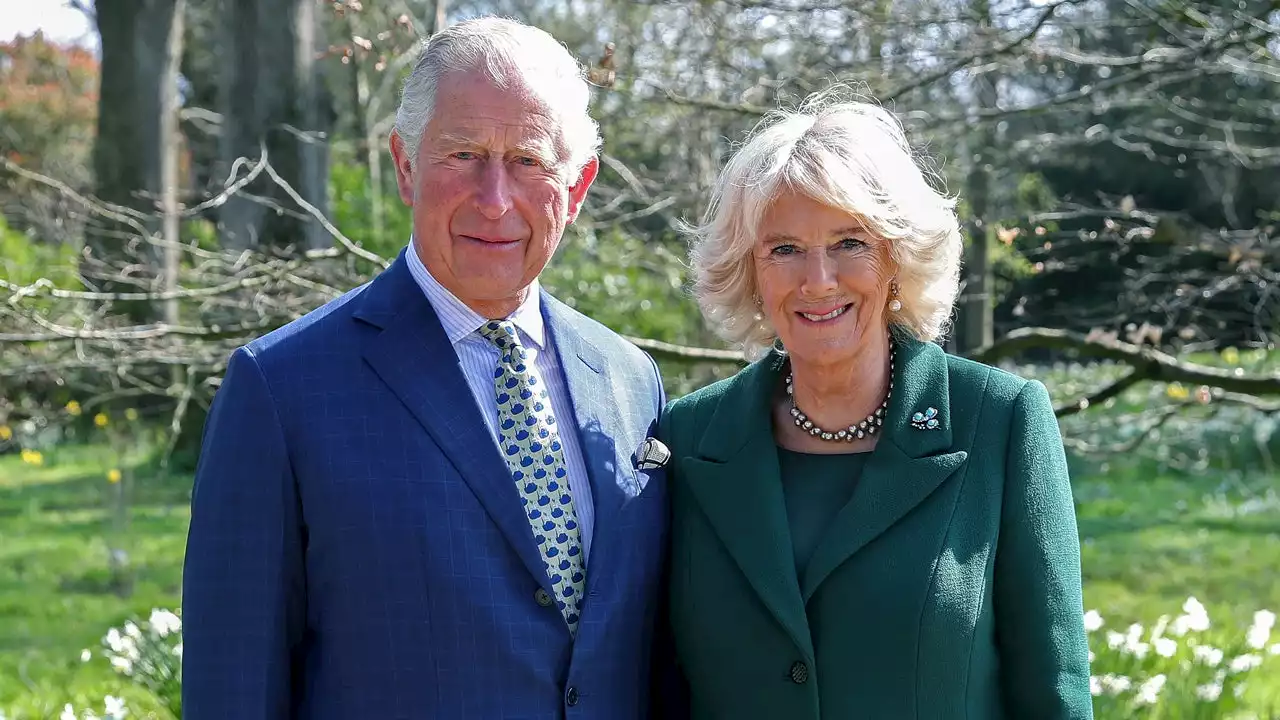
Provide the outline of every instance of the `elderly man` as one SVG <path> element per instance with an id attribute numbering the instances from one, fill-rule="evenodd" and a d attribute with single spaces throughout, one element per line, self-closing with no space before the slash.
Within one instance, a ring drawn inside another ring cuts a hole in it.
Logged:
<path id="1" fill-rule="evenodd" d="M 188 720 L 459 718 L 639 718 L 649 711 L 650 668 L 667 532 L 667 488 L 650 443 L 664 399 L 657 367 L 645 353 L 542 291 L 536 280 L 579 211 L 597 171 L 598 129 L 587 113 L 589 91 L 579 65 L 549 34 L 511 21 L 487 18 L 458 24 L 431 38 L 405 87 L 391 146 L 402 199 L 413 208 L 414 234 L 407 250 L 372 282 L 234 353 L 209 419 L 194 492 L 184 583 L 184 717 Z"/>

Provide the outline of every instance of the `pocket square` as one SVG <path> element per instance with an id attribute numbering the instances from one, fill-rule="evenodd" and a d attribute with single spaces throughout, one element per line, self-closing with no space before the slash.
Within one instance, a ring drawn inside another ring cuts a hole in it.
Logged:
<path id="1" fill-rule="evenodd" d="M 646 470 L 660 468 L 666 465 L 671 457 L 671 452 L 662 442 L 652 437 L 647 437 L 635 453 L 635 465 L 637 469 Z"/>

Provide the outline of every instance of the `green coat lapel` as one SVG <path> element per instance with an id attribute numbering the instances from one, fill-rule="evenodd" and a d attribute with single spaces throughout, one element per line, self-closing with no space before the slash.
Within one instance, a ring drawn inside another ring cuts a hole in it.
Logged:
<path id="1" fill-rule="evenodd" d="M 807 603 L 825 579 L 840 565 L 895 524 L 929 496 L 965 462 L 968 452 L 953 449 L 947 357 L 941 348 L 932 343 L 899 341 L 894 388 L 880 439 L 868 460 L 851 500 L 838 514 L 815 550 L 803 575 L 803 598 Z M 935 429 L 916 429 L 911 422 L 915 412 L 926 412 L 934 407 L 938 424 Z"/>
<path id="2" fill-rule="evenodd" d="M 810 663 L 814 660 L 812 642 L 798 582 L 779 472 L 777 451 L 772 431 L 770 400 L 778 370 L 779 356 L 770 355 L 744 369 L 730 381 L 696 448 L 696 456 L 684 458 L 680 466 L 686 474 L 686 484 L 719 537 L 760 598 Z"/>

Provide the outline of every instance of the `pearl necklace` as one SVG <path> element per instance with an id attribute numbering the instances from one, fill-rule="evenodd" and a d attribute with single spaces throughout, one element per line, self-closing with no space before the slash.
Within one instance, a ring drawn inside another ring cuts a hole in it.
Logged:
<path id="1" fill-rule="evenodd" d="M 853 442 L 869 436 L 874 436 L 883 423 L 892 393 L 895 361 L 895 347 L 891 341 L 890 347 L 888 388 L 884 399 L 877 409 L 860 422 L 834 432 L 823 429 L 813 423 L 804 412 L 799 409 L 795 402 L 793 382 L 793 376 L 789 373 L 786 379 L 786 390 L 791 404 L 790 413 L 794 420 L 795 425 L 814 437 L 825 441 L 840 442 Z"/>

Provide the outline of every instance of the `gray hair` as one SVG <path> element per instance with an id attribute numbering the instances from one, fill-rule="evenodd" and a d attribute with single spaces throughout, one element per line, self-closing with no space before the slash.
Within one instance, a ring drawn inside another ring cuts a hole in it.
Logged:
<path id="1" fill-rule="evenodd" d="M 890 326 L 919 340 L 933 341 L 945 331 L 958 291 L 963 244 L 954 200 L 933 189 L 906 139 L 904 129 L 895 116 L 877 104 L 857 99 L 844 99 L 850 90 L 839 85 L 811 96 L 796 111 L 775 110 L 759 124 L 721 172 L 701 226 L 692 227 L 691 260 L 695 295 L 710 326 L 724 339 L 743 348 L 749 357 L 758 357 L 772 345 L 777 333 L 758 313 L 753 249 L 761 220 L 771 203 L 785 191 L 797 192 L 858 217 L 868 230 L 887 240 L 896 265 L 901 309 L 890 314 Z"/>
<path id="2" fill-rule="evenodd" d="M 439 82 L 447 73 L 482 69 L 502 88 L 515 81 L 537 92 L 561 122 L 561 160 L 570 177 L 576 177 L 601 145 L 598 125 L 589 115 L 590 90 L 583 67 L 568 51 L 565 46 L 543 30 L 506 18 L 487 16 L 461 22 L 448 27 L 424 42 L 421 54 L 403 89 L 394 129 L 403 142 L 411 161 L 415 161 L 423 133 L 432 115 Z"/>

